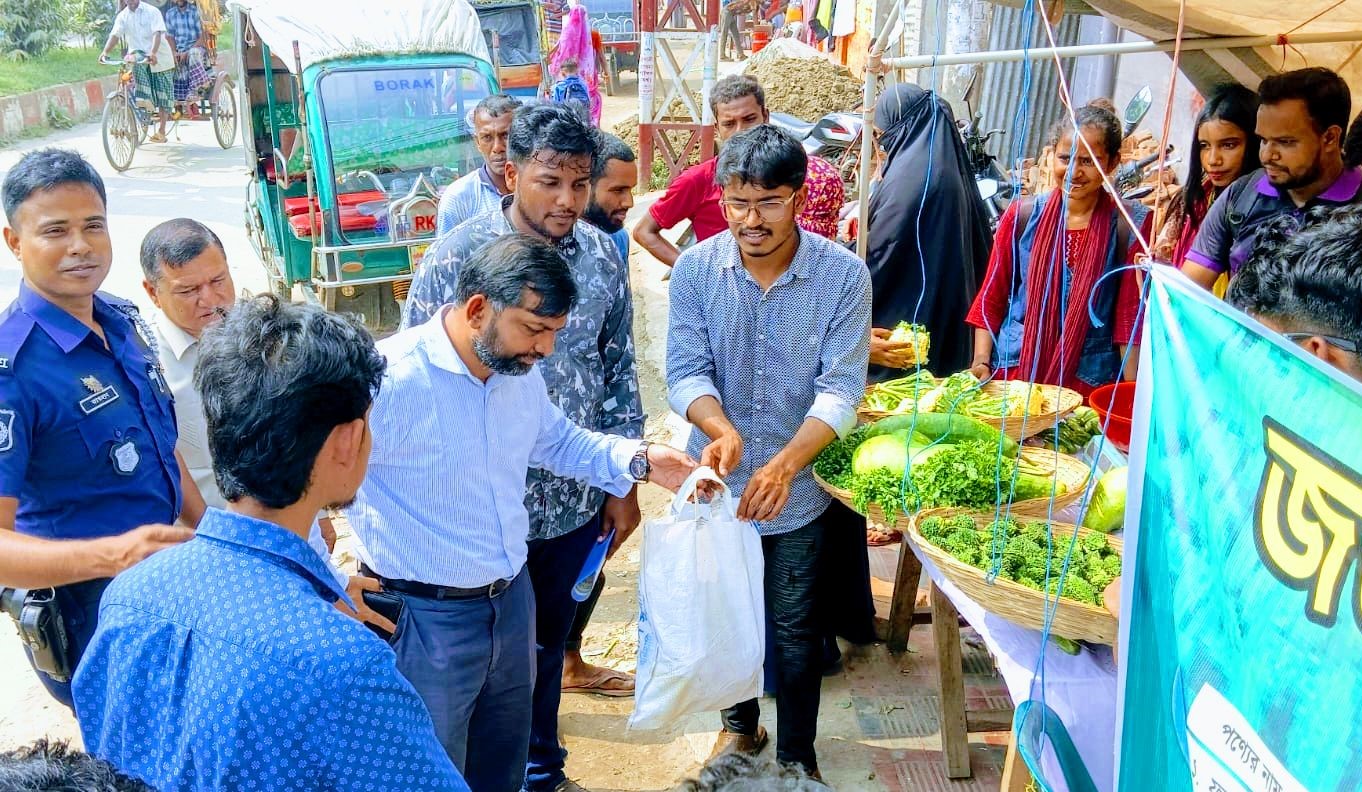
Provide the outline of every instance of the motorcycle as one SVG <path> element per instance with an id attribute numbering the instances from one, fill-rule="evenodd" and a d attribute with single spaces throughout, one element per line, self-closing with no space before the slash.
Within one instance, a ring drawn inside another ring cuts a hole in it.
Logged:
<path id="1" fill-rule="evenodd" d="M 835 112 L 827 114 L 817 122 L 810 123 L 785 113 L 771 112 L 770 122 L 788 132 L 800 141 L 808 155 L 817 156 L 831 163 L 838 171 L 841 176 L 848 201 L 859 194 L 859 166 L 863 118 L 855 113 Z"/>

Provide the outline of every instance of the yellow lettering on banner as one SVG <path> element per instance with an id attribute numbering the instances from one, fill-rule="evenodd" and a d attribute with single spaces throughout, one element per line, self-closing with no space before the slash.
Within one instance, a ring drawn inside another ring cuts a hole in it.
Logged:
<path id="1" fill-rule="evenodd" d="M 1256 539 L 1258 552 L 1270 571 L 1286 585 L 1310 593 L 1305 614 L 1310 620 L 1327 627 L 1335 625 L 1342 587 L 1358 554 L 1358 534 L 1362 521 L 1362 477 L 1312 444 L 1270 418 L 1264 419 L 1267 460 L 1260 488 L 1256 518 Z M 1354 585 L 1354 619 L 1362 629 L 1362 581 Z"/>

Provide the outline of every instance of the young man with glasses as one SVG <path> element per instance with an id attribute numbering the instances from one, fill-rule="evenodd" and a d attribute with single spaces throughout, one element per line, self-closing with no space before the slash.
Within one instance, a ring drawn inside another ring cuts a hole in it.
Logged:
<path id="1" fill-rule="evenodd" d="M 1231 282 L 1226 299 L 1287 338 L 1300 344 L 1306 351 L 1356 379 L 1362 380 L 1362 363 L 1359 359 L 1359 347 L 1362 343 L 1362 205 L 1339 207 L 1322 207 L 1312 211 L 1303 230 L 1296 231 L 1288 217 L 1276 220 L 1261 232 L 1258 250 Z"/>
<path id="2" fill-rule="evenodd" d="M 818 776 L 814 747 L 823 663 L 823 630 L 815 615 L 814 598 L 830 499 L 814 482 L 808 465 L 826 445 L 853 429 L 868 362 L 871 297 L 868 269 L 860 259 L 823 237 L 800 229 L 795 220 L 805 205 L 807 156 L 797 140 L 774 126 L 762 125 L 732 138 L 718 159 L 716 177 L 729 233 L 710 238 L 680 255 L 671 284 L 667 366 L 670 405 L 694 425 L 688 450 L 717 471 L 740 497 L 738 518 L 751 521 L 762 536 L 766 563 L 766 603 L 774 634 L 773 662 L 777 678 L 778 759 Z M 726 709 L 715 752 L 759 753 L 768 740 L 755 698 Z"/>

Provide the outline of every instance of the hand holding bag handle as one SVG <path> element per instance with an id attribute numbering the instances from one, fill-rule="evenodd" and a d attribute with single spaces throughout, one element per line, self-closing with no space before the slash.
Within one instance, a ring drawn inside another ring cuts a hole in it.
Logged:
<path id="1" fill-rule="evenodd" d="M 690 504 L 695 495 L 700 482 L 707 481 L 717 485 L 718 491 L 708 504 L 711 511 L 717 507 L 722 509 L 722 514 L 736 520 L 736 510 L 731 491 L 714 470 L 707 466 L 700 466 L 693 471 L 678 489 L 671 506 L 671 514 L 680 515 Z M 701 504 L 696 500 L 694 504 L 697 509 Z"/>

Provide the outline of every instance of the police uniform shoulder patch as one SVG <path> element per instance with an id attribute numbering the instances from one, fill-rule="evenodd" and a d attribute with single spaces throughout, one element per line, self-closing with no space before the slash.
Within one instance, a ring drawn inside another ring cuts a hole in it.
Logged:
<path id="1" fill-rule="evenodd" d="M 135 304 L 130 301 L 102 292 L 96 294 L 102 299 L 113 309 L 126 317 L 133 326 L 137 336 L 149 351 L 152 359 L 159 360 L 159 350 L 155 335 Z"/>
<path id="2" fill-rule="evenodd" d="M 0 408 L 0 453 L 6 452 L 12 449 L 13 445 L 13 424 L 15 417 L 15 412 L 11 409 Z"/>
<path id="3" fill-rule="evenodd" d="M 0 376 L 13 376 L 16 372 L 17 358 L 34 325 L 33 319 L 23 312 L 6 309 L 0 316 Z"/>

